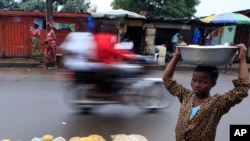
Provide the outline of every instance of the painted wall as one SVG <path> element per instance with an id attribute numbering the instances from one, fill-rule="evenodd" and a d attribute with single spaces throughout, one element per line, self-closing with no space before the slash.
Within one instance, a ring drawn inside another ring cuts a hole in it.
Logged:
<path id="1" fill-rule="evenodd" d="M 229 44 L 234 41 L 235 32 L 236 30 L 236 26 L 234 25 L 232 26 L 225 26 L 223 32 L 222 41 L 221 39 L 221 44 L 223 44 L 227 42 Z"/>

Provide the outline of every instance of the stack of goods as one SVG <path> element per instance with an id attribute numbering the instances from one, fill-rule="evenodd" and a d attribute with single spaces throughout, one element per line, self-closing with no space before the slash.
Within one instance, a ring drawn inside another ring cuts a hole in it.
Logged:
<path id="1" fill-rule="evenodd" d="M 115 135 L 111 135 L 111 139 L 113 139 L 110 141 L 148 141 L 144 136 L 137 134 L 132 134 L 128 135 L 124 134 L 117 134 Z M 102 137 L 102 136 L 94 134 L 91 135 L 83 137 L 73 137 L 68 140 L 70 141 L 108 141 L 106 140 Z M 59 137 L 55 138 L 51 135 L 45 135 L 41 138 L 35 137 L 30 140 L 33 141 L 66 141 L 66 139 L 62 137 Z M 8 139 L 2 139 L 4 140 L 0 140 L 3 141 L 12 141 Z"/>

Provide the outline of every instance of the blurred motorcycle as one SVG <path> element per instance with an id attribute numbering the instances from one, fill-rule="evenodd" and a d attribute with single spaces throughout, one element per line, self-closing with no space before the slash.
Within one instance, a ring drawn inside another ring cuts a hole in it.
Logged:
<path id="1" fill-rule="evenodd" d="M 153 110 L 164 109 L 170 104 L 168 91 L 166 90 L 162 80 L 162 78 L 154 78 L 144 77 L 145 71 L 149 71 L 148 68 L 142 69 L 141 72 L 129 74 L 132 69 L 135 69 L 133 64 L 125 64 L 121 66 L 125 72 L 126 70 L 128 74 L 123 77 L 117 78 L 112 85 L 108 94 L 110 98 L 101 98 L 89 97 L 89 94 L 93 92 L 96 88 L 96 83 L 102 80 L 97 78 L 89 80 L 89 76 L 78 78 L 75 77 L 74 72 L 68 72 L 64 74 L 64 77 L 68 78 L 66 89 L 65 88 L 66 92 L 65 96 L 66 100 L 72 107 L 86 111 L 88 111 L 95 107 L 103 105 L 114 104 L 132 104 L 145 109 L 149 110 Z"/>
<path id="2" fill-rule="evenodd" d="M 66 78 L 66 89 L 65 99 L 72 107 L 86 111 L 99 106 L 111 104 L 132 104 L 145 109 L 152 110 L 156 110 L 166 108 L 170 104 L 168 91 L 166 90 L 162 80 L 162 78 L 149 78 L 144 76 L 152 71 L 149 66 L 155 63 L 153 57 L 134 54 L 127 54 L 128 58 L 134 58 L 112 66 L 117 71 L 104 71 L 94 72 L 96 71 L 81 72 L 81 73 L 68 70 L 66 72 L 60 73 L 60 77 Z M 115 45 L 115 49 L 131 49 L 131 45 L 122 45 L 123 43 Z M 105 93 L 107 97 L 90 97 L 94 93 Z M 115 72 L 115 77 L 110 77 L 110 73 Z"/>

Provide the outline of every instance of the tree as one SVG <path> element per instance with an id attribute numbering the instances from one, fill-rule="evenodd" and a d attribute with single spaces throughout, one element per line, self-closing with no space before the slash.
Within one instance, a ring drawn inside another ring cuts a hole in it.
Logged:
<path id="1" fill-rule="evenodd" d="M 62 5 L 66 4 L 67 0 L 53 0 L 53 2 L 57 5 Z"/>
<path id="2" fill-rule="evenodd" d="M 196 12 L 195 6 L 197 6 L 200 2 L 200 0 L 114 0 L 111 5 L 113 8 L 114 9 L 123 9 L 139 13 L 141 11 L 146 11 L 148 17 L 163 17 L 182 18 L 189 18 L 193 17 Z"/>
<path id="3" fill-rule="evenodd" d="M 64 4 L 62 9 L 61 12 L 87 12 L 87 9 L 90 8 L 90 1 L 88 0 L 66 0 L 66 3 Z"/>
<path id="4" fill-rule="evenodd" d="M 23 0 L 20 4 L 20 9 L 23 10 L 27 10 L 34 11 L 32 10 L 45 11 L 46 9 L 46 4 L 44 0 Z"/>
<path id="5" fill-rule="evenodd" d="M 17 0 L 0 0 L 0 9 L 9 10 L 27 10 L 31 11 L 35 10 L 40 11 L 45 11 L 46 9 L 46 0 L 21 0 L 21 2 L 19 3 L 15 1 Z M 87 12 L 88 9 L 90 9 L 90 4 L 91 6 L 90 0 L 52 0 L 53 4 L 53 11 L 57 11 L 57 6 L 59 5 L 63 5 L 63 10 L 62 8 L 61 12 Z M 96 7 L 92 7 L 92 11 L 96 11 Z"/>
<path id="6" fill-rule="evenodd" d="M 0 0 L 0 9 L 8 10 L 12 10 L 19 9 L 19 5 L 16 1 L 15 3 L 15 0 Z"/>

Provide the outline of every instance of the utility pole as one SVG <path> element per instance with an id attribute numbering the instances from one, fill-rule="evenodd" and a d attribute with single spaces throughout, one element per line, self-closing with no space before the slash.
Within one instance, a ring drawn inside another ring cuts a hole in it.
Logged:
<path id="1" fill-rule="evenodd" d="M 52 23 L 53 19 L 53 13 L 52 0 L 46 0 L 46 24 L 48 22 Z"/>

